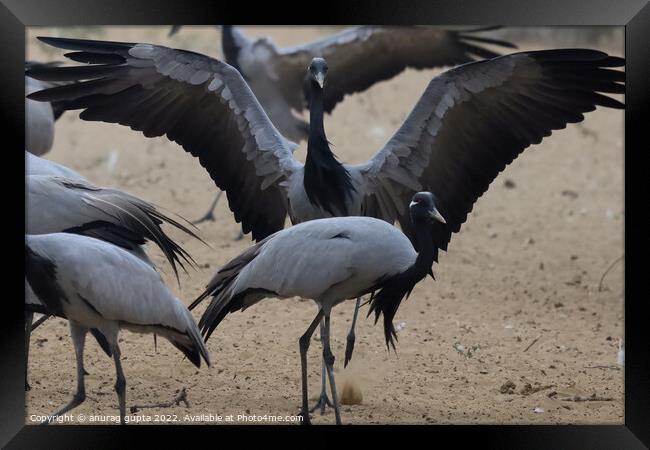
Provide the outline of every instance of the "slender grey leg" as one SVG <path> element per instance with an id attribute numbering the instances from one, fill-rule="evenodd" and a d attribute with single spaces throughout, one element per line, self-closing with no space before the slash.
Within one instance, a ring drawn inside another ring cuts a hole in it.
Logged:
<path id="1" fill-rule="evenodd" d="M 332 407 L 334 406 L 329 399 L 327 395 L 327 385 L 326 366 L 324 360 L 322 360 L 321 385 L 321 391 L 319 399 L 315 405 L 311 408 L 309 412 L 312 413 L 316 410 L 320 408 L 320 413 L 322 416 L 325 412 L 327 406 Z M 323 318 L 320 323 L 320 331 L 321 343 L 323 342 L 323 338 L 325 323 Z"/>
<path id="2" fill-rule="evenodd" d="M 235 239 L 237 241 L 242 240 L 244 236 L 243 230 L 242 232 L 240 229 L 239 233 Z"/>
<path id="3" fill-rule="evenodd" d="M 309 347 L 311 338 L 316 328 L 320 322 L 323 316 L 323 312 L 321 308 L 318 313 L 306 331 L 299 340 L 299 346 L 301 362 L 302 388 L 302 408 L 299 414 L 303 417 L 302 424 L 309 425 L 310 421 L 308 405 L 308 393 L 307 370 L 307 351 Z"/>
<path id="4" fill-rule="evenodd" d="M 206 214 L 204 216 L 197 220 L 192 223 L 194 224 L 198 224 L 207 221 L 215 221 L 214 210 L 220 198 L 224 191 L 220 191 L 217 195 Z"/>
<path id="5" fill-rule="evenodd" d="M 85 343 L 85 339 L 88 329 L 85 327 L 75 322 L 70 321 L 70 329 L 75 351 L 77 370 L 77 389 L 71 401 L 58 409 L 52 414 L 44 424 L 48 424 L 56 417 L 80 405 L 85 399 L 85 386 L 84 379 L 83 354 Z"/>
<path id="6" fill-rule="evenodd" d="M 323 345 L 323 358 L 325 362 L 328 374 L 332 396 L 334 404 L 335 416 L 337 425 L 341 425 L 340 412 L 333 370 L 333 366 L 335 359 L 330 347 L 330 318 L 329 314 L 325 316 L 325 325 L 324 329 L 325 333 L 323 337 L 324 340 Z"/>
<path id="7" fill-rule="evenodd" d="M 355 308 L 352 322 L 350 330 L 348 334 L 347 339 L 345 352 L 344 369 L 351 359 L 354 347 L 355 339 L 355 329 L 358 313 L 360 306 L 361 297 L 358 297 L 356 300 Z"/>
<path id="8" fill-rule="evenodd" d="M 28 382 L 28 364 L 30 341 L 30 336 L 32 328 L 33 312 L 24 311 L 25 323 L 25 391 L 29 391 L 31 388 Z"/>
<path id="9" fill-rule="evenodd" d="M 126 382 L 122 368 L 120 358 L 121 355 L 119 347 L 116 341 L 113 347 L 113 355 L 116 368 L 116 374 L 117 376 L 115 385 L 115 389 L 117 393 L 118 397 L 119 406 L 120 414 L 120 424 L 125 425 L 126 406 L 125 397 L 125 392 Z"/>

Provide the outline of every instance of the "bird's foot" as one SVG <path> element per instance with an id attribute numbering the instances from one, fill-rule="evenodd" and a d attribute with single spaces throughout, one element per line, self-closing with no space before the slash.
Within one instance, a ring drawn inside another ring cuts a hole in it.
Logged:
<path id="1" fill-rule="evenodd" d="M 240 231 L 236 238 L 234 239 L 235 241 L 239 241 L 243 239 L 244 237 L 244 233 Z"/>
<path id="2" fill-rule="evenodd" d="M 203 222 L 207 222 L 208 221 L 212 222 L 216 221 L 216 217 L 214 215 L 212 210 L 209 210 L 204 216 L 197 220 L 192 222 L 192 224 L 197 225 Z"/>
<path id="3" fill-rule="evenodd" d="M 324 415 L 325 412 L 327 407 L 333 408 L 334 406 L 333 404 L 325 392 L 322 392 L 320 396 L 318 401 L 316 403 L 308 412 L 312 413 L 318 409 L 320 409 L 320 415 Z"/>

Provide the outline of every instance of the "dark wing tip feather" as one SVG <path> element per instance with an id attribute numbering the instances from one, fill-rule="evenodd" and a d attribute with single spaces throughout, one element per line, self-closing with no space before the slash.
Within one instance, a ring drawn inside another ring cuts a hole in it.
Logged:
<path id="1" fill-rule="evenodd" d="M 507 48 L 518 49 L 517 45 L 508 41 L 497 39 L 465 34 L 466 33 L 460 33 L 457 35 L 463 39 L 463 40 L 492 45 L 494 45 Z"/>
<path id="2" fill-rule="evenodd" d="M 26 75 L 39 80 L 46 81 L 77 81 L 95 78 L 113 74 L 116 70 L 115 63 L 109 64 L 100 64 L 88 66 L 74 66 L 52 67 L 36 67 L 26 71 Z M 124 62 L 125 58 L 119 57 L 120 61 L 118 64 Z"/>
<path id="3" fill-rule="evenodd" d="M 88 64 L 120 64 L 126 61 L 124 57 L 112 53 L 110 54 L 94 53 L 86 51 L 76 51 L 63 54 L 65 57 L 73 61 Z"/>
<path id="4" fill-rule="evenodd" d="M 488 31 L 492 31 L 503 28 L 503 26 L 501 25 L 487 25 L 489 26 L 484 26 L 463 30 L 459 30 L 456 32 L 461 33 L 471 33 Z"/>
<path id="5" fill-rule="evenodd" d="M 606 53 L 599 50 L 579 48 L 566 48 L 562 49 L 555 49 L 541 50 L 529 52 L 521 52 L 530 56 L 539 62 L 569 62 L 607 60 L 615 57 L 611 57 Z"/>
<path id="6" fill-rule="evenodd" d="M 141 55 L 137 57 L 128 53 L 135 43 L 40 37 L 41 41 L 56 47 L 71 50 L 66 56 L 82 63 L 95 65 L 84 67 L 69 67 L 59 71 L 42 71 L 33 75 L 76 81 L 73 85 L 49 89 L 30 94 L 29 99 L 41 101 L 67 101 L 62 107 L 66 110 L 79 109 L 83 110 L 79 116 L 82 120 L 117 123 L 141 132 L 145 137 L 164 136 L 177 143 L 201 162 L 218 186 L 227 192 L 230 206 L 239 212 L 237 221 L 245 223 L 245 228 L 252 229 L 257 240 L 283 228 L 286 215 L 281 189 L 274 187 L 261 191 L 263 180 L 253 169 L 259 160 L 251 161 L 241 149 L 248 144 L 257 146 L 260 154 L 269 148 L 263 148 L 252 131 L 261 122 L 265 127 L 268 123 L 262 112 L 252 117 L 233 106 L 233 102 L 222 102 L 228 88 L 231 96 L 241 97 L 241 106 L 248 110 L 256 108 L 247 96 L 252 95 L 236 70 L 224 63 L 194 52 L 156 46 L 149 56 Z M 201 78 L 212 76 L 222 82 L 215 89 L 206 90 L 207 77 L 202 83 L 193 84 L 193 73 Z M 231 193 L 242 187 L 241 179 L 247 179 L 246 191 L 233 202 Z M 202 114 L 202 108 L 206 105 L 214 110 L 214 114 Z M 166 72 L 170 64 L 176 68 L 173 76 Z M 250 208 L 249 204 L 258 202 L 259 208 Z M 212 151 L 217 146 L 225 151 Z M 279 163 L 275 170 L 284 170 Z M 242 170 L 228 170 L 242 166 Z M 138 64 L 145 60 L 145 67 Z"/>
<path id="7" fill-rule="evenodd" d="M 466 42 L 462 42 L 463 50 L 471 55 L 475 55 L 483 59 L 491 59 L 500 56 L 500 53 L 481 47 L 476 46 L 470 44 Z M 476 58 L 471 58 L 474 59 Z"/>
<path id="8" fill-rule="evenodd" d="M 49 45 L 66 50 L 89 51 L 103 53 L 111 53 L 120 50 L 127 50 L 136 45 L 137 43 L 105 41 L 71 38 L 60 38 L 54 37 L 38 36 L 37 39 Z"/>
<path id="9" fill-rule="evenodd" d="M 559 88 L 564 88 L 568 96 L 573 96 L 578 100 L 598 106 L 602 106 L 617 109 L 624 109 L 625 105 L 621 102 L 610 97 L 597 93 L 602 92 L 623 94 L 625 90 L 625 72 L 610 68 L 621 67 L 625 66 L 625 59 L 621 57 L 611 56 L 602 51 L 590 49 L 556 49 L 525 53 L 540 65 L 547 76 L 556 83 Z"/>

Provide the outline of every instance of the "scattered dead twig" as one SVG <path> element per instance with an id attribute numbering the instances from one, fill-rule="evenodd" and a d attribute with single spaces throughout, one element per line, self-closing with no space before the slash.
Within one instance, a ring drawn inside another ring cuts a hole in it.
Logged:
<path id="1" fill-rule="evenodd" d="M 181 402 L 185 403 L 185 406 L 189 408 L 190 406 L 188 400 L 187 401 L 186 389 L 184 386 L 179 393 L 170 401 L 157 404 L 145 405 L 135 405 L 130 407 L 130 412 L 133 413 L 137 412 L 139 409 L 152 408 L 168 408 L 174 406 L 180 405 Z"/>
<path id="2" fill-rule="evenodd" d="M 538 335 L 523 351 L 523 352 L 527 352 L 541 337 L 541 335 Z"/>
<path id="3" fill-rule="evenodd" d="M 615 399 L 611 397 L 605 397 L 597 396 L 595 393 L 588 397 L 585 397 L 576 395 L 573 397 L 566 398 L 560 399 L 563 401 L 584 402 L 589 401 L 615 401 Z"/>
<path id="4" fill-rule="evenodd" d="M 623 259 L 624 257 L 624 252 L 621 256 L 614 260 L 601 276 L 598 287 L 598 291 L 601 292 L 603 288 L 603 282 L 605 277 L 609 272 L 615 265 L 617 263 Z"/>

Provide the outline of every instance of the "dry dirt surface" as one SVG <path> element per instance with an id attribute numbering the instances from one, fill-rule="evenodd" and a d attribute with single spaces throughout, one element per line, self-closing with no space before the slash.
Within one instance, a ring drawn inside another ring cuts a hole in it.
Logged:
<path id="1" fill-rule="evenodd" d="M 362 404 L 341 406 L 344 424 L 558 424 L 623 424 L 623 369 L 616 361 L 623 334 L 623 262 L 623 207 L 623 111 L 600 109 L 587 115 L 585 122 L 554 133 L 541 144 L 528 149 L 495 180 L 434 268 L 436 280 L 428 278 L 417 286 L 395 316 L 399 340 L 396 353 L 386 350 L 382 327 L 365 318 L 367 306 L 361 309 L 354 358 L 344 370 L 342 356 L 355 301 L 343 302 L 332 312 L 332 341 L 338 390 L 361 390 Z M 314 302 L 295 298 L 266 300 L 247 310 L 229 315 L 207 343 L 214 366 L 197 369 L 163 338 L 154 346 L 153 336 L 122 332 L 120 340 L 127 383 L 127 406 L 168 402 L 184 387 L 188 404 L 139 410 L 136 415 L 187 423 L 190 415 L 233 416 L 234 423 L 251 423 L 237 416 L 296 415 L 300 404 L 300 371 L 298 340 L 317 311 Z M 46 157 L 75 169 L 98 185 L 123 189 L 193 221 L 203 214 L 218 190 L 195 159 L 164 138 L 149 139 L 122 126 L 80 121 L 77 112 L 68 112 L 58 121 L 54 148 Z M 326 131 L 340 160 L 353 163 L 364 161 L 380 148 L 400 124 L 437 71 L 408 70 L 391 80 L 376 85 L 363 94 L 348 96 L 326 120 Z M 26 393 L 26 422 L 34 414 L 48 414 L 69 399 L 75 387 L 74 353 L 66 321 L 52 318 L 32 334 L 29 374 L 32 390 Z M 211 247 L 170 230 L 201 266 L 180 278 L 180 288 L 158 248 L 149 248 L 153 260 L 160 265 L 166 284 L 188 305 L 218 268 L 251 244 L 250 237 L 234 241 L 239 229 L 225 201 L 218 205 L 216 222 L 199 224 L 200 235 Z M 62 52 L 36 42 L 36 35 L 61 36 L 157 43 L 220 56 L 220 33 L 212 27 L 188 27 L 170 39 L 163 27 L 115 27 L 107 28 L 32 28 L 28 33 L 28 58 L 40 60 L 63 60 Z M 85 350 L 87 401 L 70 414 L 76 423 L 80 414 L 117 415 L 113 364 L 90 337 Z M 280 45 L 303 42 L 334 31 L 324 27 L 248 27 L 249 35 L 270 36 Z M 316 332 L 309 354 L 310 397 L 315 400 L 320 389 L 320 344 Z M 622 56 L 622 36 L 597 48 Z M 334 423 L 333 411 L 311 416 L 315 424 Z M 544 49 L 553 45 L 526 43 L 522 49 Z M 203 305 L 192 313 L 198 322 Z M 219 423 L 206 416 L 198 423 Z M 304 160 L 305 144 L 296 154 Z"/>

